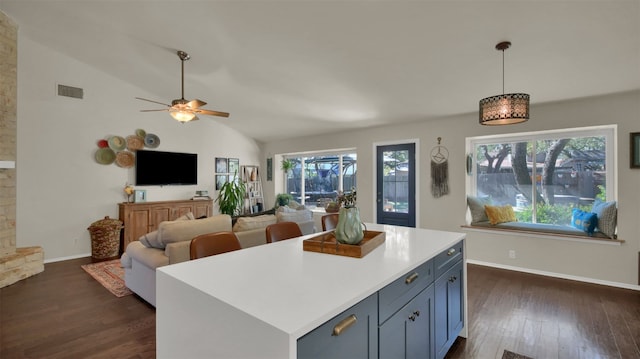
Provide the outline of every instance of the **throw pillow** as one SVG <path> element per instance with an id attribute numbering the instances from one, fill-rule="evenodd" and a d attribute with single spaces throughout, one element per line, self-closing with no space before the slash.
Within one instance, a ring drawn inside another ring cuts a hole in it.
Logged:
<path id="1" fill-rule="evenodd" d="M 571 223 L 573 227 L 584 231 L 590 236 L 592 236 L 594 232 L 598 219 L 596 213 L 587 212 L 574 208 L 572 211 L 572 218 Z"/>
<path id="2" fill-rule="evenodd" d="M 164 248 L 160 242 L 158 240 L 158 232 L 159 231 L 155 230 L 140 237 L 139 240 L 145 247 L 150 248 Z"/>
<path id="3" fill-rule="evenodd" d="M 175 221 L 190 220 L 195 220 L 195 218 L 192 212 L 188 212 L 182 216 L 175 219 Z"/>
<path id="4" fill-rule="evenodd" d="M 486 214 L 490 223 L 494 225 L 501 223 L 509 222 L 513 222 L 517 221 L 512 205 L 496 206 L 484 205 Z"/>
<path id="5" fill-rule="evenodd" d="M 158 231 L 156 230 L 139 237 L 139 240 L 145 247 L 150 248 L 165 248 L 164 244 L 159 241 L 158 235 Z M 190 211 L 188 213 L 180 217 L 175 220 L 176 221 L 195 220 L 194 216 Z"/>
<path id="6" fill-rule="evenodd" d="M 617 210 L 615 201 L 603 202 L 599 200 L 595 200 L 591 211 L 597 215 L 597 222 L 596 229 L 603 234 L 610 238 L 615 238 L 615 234 L 617 222 Z"/>
<path id="7" fill-rule="evenodd" d="M 470 196 L 467 196 L 467 203 L 472 217 L 471 224 L 481 222 L 485 222 L 489 221 L 485 209 L 484 205 L 491 205 L 491 200 L 487 197 L 482 198 Z"/>
<path id="8" fill-rule="evenodd" d="M 284 222 L 288 221 L 297 223 L 310 221 L 313 220 L 313 213 L 309 210 L 299 210 L 292 212 L 279 212 L 276 214 L 277 218 L 277 222 Z"/>
<path id="9" fill-rule="evenodd" d="M 239 217 L 233 227 L 233 232 L 240 232 L 257 229 L 265 229 L 268 225 L 276 223 L 276 216 L 272 215 L 258 215 L 260 216 L 248 217 Z"/>
<path id="10" fill-rule="evenodd" d="M 288 206 L 280 206 L 279 208 L 278 206 L 277 212 L 296 212 L 296 209 L 292 208 Z"/>

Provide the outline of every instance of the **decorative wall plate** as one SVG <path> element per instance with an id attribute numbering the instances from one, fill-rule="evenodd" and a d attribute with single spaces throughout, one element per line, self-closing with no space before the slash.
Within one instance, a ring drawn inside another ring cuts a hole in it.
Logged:
<path id="1" fill-rule="evenodd" d="M 148 133 L 150 134 L 146 134 L 144 141 L 145 146 L 149 148 L 156 148 L 159 146 L 160 142 L 159 138 L 157 135 Z"/>
<path id="2" fill-rule="evenodd" d="M 123 168 L 129 168 L 133 166 L 134 164 L 134 156 L 132 152 L 126 151 L 122 151 L 117 153 L 115 163 L 119 166 Z"/>
<path id="3" fill-rule="evenodd" d="M 136 135 L 131 135 L 126 138 L 127 145 L 127 149 L 130 151 L 136 151 L 142 149 L 144 146 L 144 140 L 143 138 Z"/>
<path id="4" fill-rule="evenodd" d="M 120 136 L 111 136 L 108 141 L 109 146 L 112 150 L 117 152 L 120 151 L 124 150 L 126 146 L 126 142 L 124 138 Z"/>
<path id="5" fill-rule="evenodd" d="M 107 165 L 111 164 L 115 161 L 116 157 L 116 155 L 114 151 L 110 148 L 101 148 L 96 151 L 95 156 L 96 161 L 100 164 Z"/>

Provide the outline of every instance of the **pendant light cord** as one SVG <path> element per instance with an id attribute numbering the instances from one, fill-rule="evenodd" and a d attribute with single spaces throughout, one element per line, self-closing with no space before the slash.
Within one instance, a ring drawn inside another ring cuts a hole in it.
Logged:
<path id="1" fill-rule="evenodd" d="M 184 99 L 184 64 L 185 60 L 183 58 L 181 61 L 181 99 Z M 503 93 L 504 91 L 504 58 L 503 59 Z M 504 57 L 504 52 L 503 51 L 503 55 Z"/>
<path id="2" fill-rule="evenodd" d="M 504 61 L 504 48 L 502 51 L 502 79 L 503 77 L 502 86 L 502 93 L 504 96 L 505 91 L 504 88 L 505 78 Z"/>

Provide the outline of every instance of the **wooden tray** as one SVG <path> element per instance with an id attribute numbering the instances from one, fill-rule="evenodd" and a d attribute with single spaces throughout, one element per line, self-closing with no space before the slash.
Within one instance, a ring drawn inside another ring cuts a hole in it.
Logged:
<path id="1" fill-rule="evenodd" d="M 303 241 L 303 251 L 309 251 L 323 253 L 346 256 L 357 258 L 361 258 L 370 252 L 385 241 L 386 236 L 384 232 L 364 230 L 364 239 L 357 245 L 344 244 L 337 242 L 334 232 L 326 233 L 321 234 Z"/>

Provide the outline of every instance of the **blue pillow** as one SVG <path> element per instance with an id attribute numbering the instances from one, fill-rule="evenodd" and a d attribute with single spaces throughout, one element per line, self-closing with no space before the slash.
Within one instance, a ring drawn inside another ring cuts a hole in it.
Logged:
<path id="1" fill-rule="evenodd" d="M 572 219 L 571 223 L 573 227 L 584 231 L 590 236 L 592 236 L 595 230 L 597 222 L 597 216 L 595 213 L 587 212 L 574 208 L 572 211 Z"/>

